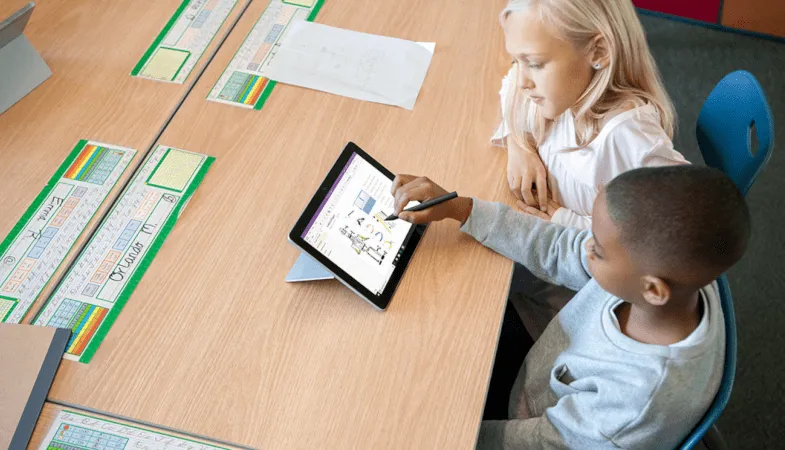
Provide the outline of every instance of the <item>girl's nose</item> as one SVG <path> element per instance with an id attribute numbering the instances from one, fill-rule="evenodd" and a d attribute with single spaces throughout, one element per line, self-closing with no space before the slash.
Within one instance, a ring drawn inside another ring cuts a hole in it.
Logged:
<path id="1" fill-rule="evenodd" d="M 527 71 L 523 67 L 522 63 L 518 63 L 517 86 L 518 88 L 523 90 L 530 89 L 534 88 L 534 83 L 528 75 Z"/>

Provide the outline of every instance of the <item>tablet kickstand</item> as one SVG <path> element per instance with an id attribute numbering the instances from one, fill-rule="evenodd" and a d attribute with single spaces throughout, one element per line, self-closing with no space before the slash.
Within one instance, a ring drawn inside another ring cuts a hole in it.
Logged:
<path id="1" fill-rule="evenodd" d="M 286 282 L 298 282 L 322 280 L 335 279 L 334 275 L 322 266 L 321 264 L 305 253 L 301 253 L 289 272 L 286 277 Z"/>
<path id="2" fill-rule="evenodd" d="M 6 20 L 0 17 L 0 81 L 0 114 L 7 110 L 52 75 L 51 70 L 22 32 L 32 12 L 34 4 L 31 2 Z"/>

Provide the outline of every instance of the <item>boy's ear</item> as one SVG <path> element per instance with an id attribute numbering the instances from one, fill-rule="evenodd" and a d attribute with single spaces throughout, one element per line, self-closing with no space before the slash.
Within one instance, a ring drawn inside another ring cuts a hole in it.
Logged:
<path id="1" fill-rule="evenodd" d="M 661 278 L 649 275 L 645 275 L 640 278 L 642 296 L 646 302 L 654 306 L 663 306 L 671 299 L 671 290 L 668 284 L 663 280 Z"/>
<path id="2" fill-rule="evenodd" d="M 593 38 L 589 48 L 588 56 L 590 65 L 597 68 L 598 63 L 601 68 L 607 67 L 610 61 L 610 51 L 608 41 L 604 35 L 600 34 Z"/>

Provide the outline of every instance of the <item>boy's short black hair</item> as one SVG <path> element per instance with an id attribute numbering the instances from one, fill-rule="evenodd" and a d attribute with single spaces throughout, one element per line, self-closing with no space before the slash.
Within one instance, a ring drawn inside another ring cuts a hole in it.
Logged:
<path id="1" fill-rule="evenodd" d="M 736 263 L 742 256 L 747 246 L 751 230 L 749 210 L 743 197 L 731 179 L 717 169 L 688 165 L 636 169 L 621 174 L 607 185 L 605 194 L 609 215 L 620 231 L 621 244 L 657 267 L 666 268 L 674 271 L 704 269 L 699 272 L 712 272 L 718 275 Z"/>

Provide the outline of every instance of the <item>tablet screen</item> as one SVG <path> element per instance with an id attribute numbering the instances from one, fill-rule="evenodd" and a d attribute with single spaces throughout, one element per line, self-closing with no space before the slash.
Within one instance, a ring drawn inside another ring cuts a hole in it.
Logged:
<path id="1" fill-rule="evenodd" d="M 375 295 L 381 295 L 394 272 L 404 245 L 413 227 L 410 223 L 401 220 L 385 221 L 386 217 L 393 212 L 394 199 L 391 193 L 392 180 L 357 153 L 353 153 L 341 171 L 302 233 L 301 238 L 313 247 Z"/>

